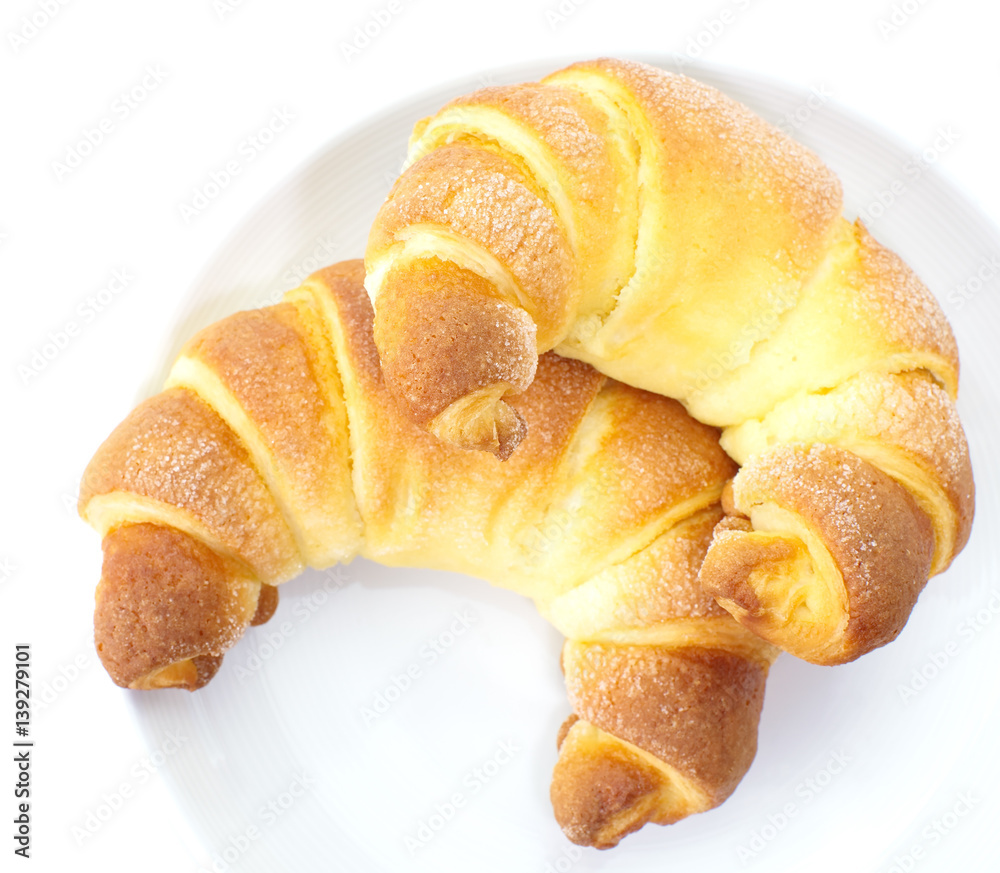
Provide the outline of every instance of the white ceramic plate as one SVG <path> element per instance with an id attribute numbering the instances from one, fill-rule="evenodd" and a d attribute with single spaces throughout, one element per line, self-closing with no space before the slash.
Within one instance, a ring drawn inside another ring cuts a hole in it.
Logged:
<path id="1" fill-rule="evenodd" d="M 283 587 L 281 605 L 271 623 L 250 631 L 206 690 L 134 695 L 135 716 L 154 749 L 173 731 L 188 738 L 167 769 L 177 802 L 202 843 L 202 868 L 220 871 L 578 870 L 913 870 L 975 869 L 982 850 L 995 842 L 1000 687 L 990 666 L 1000 662 L 1000 578 L 997 543 L 999 469 L 989 449 L 1000 408 L 995 377 L 1000 306 L 993 277 L 1000 241 L 989 223 L 933 171 L 934 154 L 915 155 L 815 93 L 800 92 L 734 72 L 692 65 L 686 71 L 741 100 L 815 149 L 842 176 L 848 215 L 867 214 L 872 232 L 906 258 L 943 302 L 959 339 L 963 363 L 961 410 L 971 443 L 980 496 L 972 543 L 948 573 L 931 581 L 899 640 L 845 668 L 818 668 L 782 655 L 769 681 L 756 762 L 734 796 L 719 809 L 667 828 L 648 826 L 607 854 L 571 846 L 554 823 L 548 798 L 557 727 L 569 712 L 558 666 L 560 640 L 525 600 L 475 580 L 422 571 L 392 571 L 361 561 L 328 573 L 310 572 Z M 400 167 L 413 121 L 479 85 L 533 79 L 561 65 L 557 62 L 460 81 L 387 112 L 323 149 L 246 220 L 190 292 L 188 314 L 165 341 L 164 364 L 195 329 L 232 311 L 271 302 L 319 265 L 362 254 L 368 226 Z M 643 58 L 674 69 L 671 58 Z"/>

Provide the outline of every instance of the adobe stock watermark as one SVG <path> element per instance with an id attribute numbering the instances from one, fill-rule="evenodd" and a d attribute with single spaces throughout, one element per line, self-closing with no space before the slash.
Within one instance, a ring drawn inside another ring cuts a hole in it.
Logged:
<path id="1" fill-rule="evenodd" d="M 923 8 L 930 0 L 903 0 L 894 3 L 887 14 L 877 20 L 876 25 L 883 41 L 888 41 L 905 27 Z"/>
<path id="2" fill-rule="evenodd" d="M 676 72 L 683 72 L 692 62 L 702 59 L 705 55 L 751 6 L 751 0 L 732 0 L 720 8 L 715 14 L 702 19 L 700 28 L 688 35 L 684 45 L 684 53 L 675 55 Z"/>
<path id="3" fill-rule="evenodd" d="M 280 286 L 269 294 L 255 302 L 254 307 L 261 308 L 276 304 L 280 302 L 288 290 L 297 288 L 309 275 L 322 268 L 330 265 L 336 260 L 336 256 L 342 245 L 325 234 L 318 238 L 309 254 L 286 270 L 280 278 Z"/>
<path id="4" fill-rule="evenodd" d="M 435 804 L 431 813 L 424 819 L 418 822 L 413 832 L 405 835 L 404 844 L 412 857 L 434 840 L 459 813 L 467 807 L 468 803 L 499 775 L 503 769 L 509 765 L 521 748 L 515 740 L 500 740 L 495 748 L 485 760 L 465 774 L 461 782 L 461 788 L 451 793 L 448 798 Z"/>
<path id="5" fill-rule="evenodd" d="M 744 864 L 761 854 L 805 807 L 824 791 L 833 781 L 835 777 L 843 772 L 853 760 L 842 751 L 830 752 L 828 762 L 814 774 L 798 783 L 793 790 L 794 800 L 789 800 L 778 810 L 767 815 L 765 823 L 753 831 L 746 843 L 737 846 L 737 854 L 740 860 Z"/>
<path id="6" fill-rule="evenodd" d="M 238 864 L 260 838 L 318 784 L 316 778 L 305 772 L 296 773 L 279 793 L 257 809 L 255 821 L 237 833 L 228 835 L 225 839 L 225 846 L 214 851 L 201 867 L 202 873 L 225 873 Z"/>
<path id="7" fill-rule="evenodd" d="M 576 513 L 571 513 L 567 508 L 559 508 L 549 513 L 543 521 L 527 526 L 519 535 L 520 542 L 529 550 L 539 555 L 547 555 L 570 534 L 575 524 Z"/>
<path id="8" fill-rule="evenodd" d="M 545 12 L 545 17 L 550 30 L 553 32 L 575 15 L 578 10 L 588 2 L 588 0 L 559 0 L 559 2 L 549 7 Z"/>
<path id="9" fill-rule="evenodd" d="M 355 26 L 349 38 L 341 40 L 340 49 L 345 61 L 349 64 L 358 57 L 395 22 L 397 18 L 404 10 L 405 5 L 404 0 L 388 0 L 388 2 L 373 9 L 359 25 Z"/>
<path id="10" fill-rule="evenodd" d="M 98 290 L 90 294 L 75 307 L 74 316 L 47 332 L 45 339 L 30 352 L 26 361 L 17 364 L 16 371 L 23 385 L 29 385 L 36 379 L 78 339 L 97 318 L 111 306 L 120 294 L 133 285 L 135 277 L 126 266 L 113 269 L 109 280 Z"/>
<path id="11" fill-rule="evenodd" d="M 296 116 L 287 107 L 275 107 L 264 123 L 252 133 L 242 139 L 234 151 L 233 155 L 224 161 L 222 165 L 209 173 L 207 179 L 193 188 L 190 200 L 178 204 L 178 211 L 185 224 L 203 214 L 234 181 L 248 167 L 275 142 L 279 135 L 287 129 Z"/>
<path id="12" fill-rule="evenodd" d="M 31 13 L 22 16 L 19 22 L 19 26 L 9 31 L 7 35 L 9 44 L 16 55 L 37 37 L 61 12 L 63 8 L 69 4 L 72 0 L 40 0 Z"/>
<path id="13" fill-rule="evenodd" d="M 644 245 L 634 261 L 634 271 L 618 294 L 622 294 L 626 288 L 640 288 L 648 284 L 658 285 L 660 275 L 671 273 L 675 268 L 670 258 L 665 257 L 661 249 Z M 761 338 L 776 324 L 778 314 L 794 305 L 795 292 L 786 291 L 772 298 L 768 311 L 755 318 L 754 323 L 747 325 L 742 339 L 736 338 L 724 360 L 745 354 L 744 342 L 749 340 L 751 344 Z M 607 315 L 595 312 L 579 318 L 572 326 L 569 341 L 583 343 L 590 341 L 603 329 Z M 692 380 L 704 379 L 704 387 L 733 367 L 731 363 L 723 366 L 714 375 L 688 374 Z"/>
<path id="14" fill-rule="evenodd" d="M 383 186 L 389 192 L 401 176 L 406 165 L 406 158 L 399 160 L 397 171 L 387 170 L 383 171 L 381 178 Z"/>
<path id="15" fill-rule="evenodd" d="M 489 70 L 481 73 L 477 76 L 477 89 L 484 89 L 494 87 L 499 85 L 497 77 L 494 71 Z"/>
<path id="16" fill-rule="evenodd" d="M 973 640 L 987 628 L 1000 613 L 1000 589 L 993 588 L 989 602 L 974 613 L 966 616 L 956 627 L 956 639 L 949 640 L 943 647 L 930 653 L 921 665 L 913 668 L 907 680 L 898 684 L 897 689 L 901 702 L 907 705 L 916 697 L 961 654 L 963 647 Z"/>
<path id="17" fill-rule="evenodd" d="M 956 311 L 961 310 L 965 304 L 976 296 L 1000 275 L 1000 254 L 993 253 L 982 259 L 972 275 L 968 277 L 965 281 L 950 289 L 946 296 L 947 302 L 953 306 Z"/>
<path id="18" fill-rule="evenodd" d="M 142 786 L 148 783 L 154 774 L 188 742 L 188 737 L 170 730 L 166 737 L 154 751 L 144 756 L 129 769 L 129 779 L 124 780 L 109 792 L 102 793 L 99 801 L 88 810 L 82 823 L 71 827 L 71 833 L 78 847 L 82 846 L 94 836 L 131 800 L 135 797 Z"/>
<path id="19" fill-rule="evenodd" d="M 111 100 L 107 111 L 96 121 L 80 130 L 80 137 L 67 147 L 62 158 L 51 162 L 51 167 L 57 181 L 61 182 L 82 166 L 133 114 L 166 79 L 168 74 L 159 66 L 147 65 L 139 81 L 123 90 Z"/>
<path id="20" fill-rule="evenodd" d="M 10 556 L 0 557 L 0 587 L 15 578 L 17 567 Z"/>
<path id="21" fill-rule="evenodd" d="M 93 648 L 93 643 L 88 640 L 88 644 L 71 659 L 59 665 L 55 671 L 33 689 L 32 700 L 32 714 L 38 714 L 46 711 L 59 699 L 68 692 L 89 669 L 98 661 L 90 652 Z"/>
<path id="22" fill-rule="evenodd" d="M 552 506 L 540 521 L 525 525 L 517 537 L 517 544 L 539 558 L 550 557 L 560 544 L 572 537 L 581 510 L 590 511 L 594 505 L 602 502 L 607 492 L 607 473 L 601 470 L 588 477 L 581 487 L 573 492 L 572 501 L 559 506 Z"/>
<path id="23" fill-rule="evenodd" d="M 270 622 L 252 631 L 256 637 L 263 637 L 235 668 L 235 676 L 242 683 L 256 675 L 271 658 L 329 601 L 330 597 L 346 585 L 351 578 L 340 565 L 325 570 L 323 583 L 318 589 L 298 599 L 291 611 L 294 620 L 284 620 L 276 627 L 272 628 Z"/>
<path id="24" fill-rule="evenodd" d="M 794 108 L 786 113 L 775 122 L 775 126 L 784 133 L 791 135 L 805 126 L 834 96 L 824 85 L 812 86 L 809 96 Z"/>
<path id="25" fill-rule="evenodd" d="M 858 218 L 869 227 L 902 199 L 911 190 L 910 185 L 918 180 L 961 140 L 961 134 L 948 125 L 936 128 L 934 139 L 922 150 L 909 156 L 901 168 L 901 175 L 892 180 L 886 187 L 878 191 L 875 196 L 860 212 Z"/>
<path id="26" fill-rule="evenodd" d="M 711 387 L 749 363 L 754 347 L 771 336 L 781 320 L 782 315 L 794 306 L 798 295 L 798 288 L 785 288 L 773 295 L 764 309 L 755 312 L 753 316 L 741 326 L 739 332 L 734 335 L 725 349 L 713 353 L 711 362 L 703 366 L 701 370 L 685 373 L 685 378 L 694 389 L 696 396 L 708 391 Z"/>
<path id="27" fill-rule="evenodd" d="M 366 727 L 371 725 L 383 715 L 410 690 L 419 679 L 424 676 L 427 669 L 435 664 L 455 646 L 481 618 L 471 607 L 465 606 L 455 612 L 447 627 L 430 638 L 419 647 L 416 658 L 390 675 L 389 679 L 374 695 L 370 704 L 361 707 L 360 713 Z"/>
<path id="28" fill-rule="evenodd" d="M 640 287 L 650 281 L 655 283 L 657 275 L 670 270 L 672 266 L 659 249 L 653 249 L 646 246 L 640 257 L 635 260 L 634 271 L 618 294 L 628 287 Z M 595 312 L 578 319 L 571 328 L 571 335 L 567 338 L 574 342 L 589 342 L 603 329 L 607 315 Z"/>
<path id="29" fill-rule="evenodd" d="M 890 867 L 886 868 L 885 873 L 913 873 L 917 866 L 928 857 L 928 852 L 940 846 L 969 814 L 977 807 L 981 800 L 973 791 L 965 791 L 960 793 L 956 799 L 950 803 L 945 811 L 937 815 L 921 827 L 918 836 L 902 854 L 894 854 Z"/>
<path id="30" fill-rule="evenodd" d="M 213 0 L 213 8 L 219 21 L 224 20 L 238 10 L 243 7 L 245 0 Z"/>
<path id="31" fill-rule="evenodd" d="M 569 845 L 560 853 L 559 857 L 554 860 L 547 863 L 543 869 L 542 873 L 568 873 L 584 856 L 584 852 L 579 846 L 573 845 Z"/>
<path id="32" fill-rule="evenodd" d="M 70 517 L 75 519 L 79 518 L 78 507 L 78 499 L 82 482 L 82 478 L 78 478 L 72 486 L 63 490 L 59 495 L 59 500 L 63 509 Z"/>

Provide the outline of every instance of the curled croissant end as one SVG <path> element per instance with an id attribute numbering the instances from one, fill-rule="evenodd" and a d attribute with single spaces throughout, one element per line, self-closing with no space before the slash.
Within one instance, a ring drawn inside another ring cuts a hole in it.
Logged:
<path id="1" fill-rule="evenodd" d="M 671 824 L 691 814 L 706 810 L 712 806 L 707 797 L 687 780 L 675 773 L 667 775 L 662 764 L 653 762 L 638 749 L 595 727 L 590 723 L 571 716 L 560 732 L 560 756 L 553 775 L 551 798 L 556 819 L 569 839 L 574 843 L 601 849 L 612 848 L 625 836 L 648 823 Z"/>
<path id="2" fill-rule="evenodd" d="M 934 531 L 930 520 L 905 487 L 849 451 L 822 444 L 781 446 L 752 459 L 742 467 L 723 503 L 731 515 L 720 522 L 700 573 L 701 585 L 746 628 L 794 655 L 817 664 L 842 664 L 895 639 L 904 626 L 930 574 L 934 552 Z"/>
<path id="3" fill-rule="evenodd" d="M 538 360 L 535 326 L 530 316 L 518 306 L 492 296 L 491 285 L 473 272 L 431 257 L 392 268 L 382 282 L 374 325 L 386 387 L 408 416 L 444 441 L 464 448 L 490 451 L 504 461 L 527 433 L 525 422 L 502 398 L 524 391 L 534 379 Z"/>
<path id="4" fill-rule="evenodd" d="M 127 687 L 136 690 L 155 690 L 165 688 L 181 688 L 192 692 L 206 685 L 214 676 L 221 665 L 222 656 L 210 656 L 206 655 L 180 660 L 153 671 L 132 681 Z"/>
<path id="5" fill-rule="evenodd" d="M 567 642 L 562 655 L 570 699 L 577 714 L 564 724 L 559 737 L 560 755 L 553 774 L 551 798 L 557 821 L 573 843 L 607 849 L 647 823 L 670 824 L 690 815 L 716 807 L 729 797 L 749 768 L 756 751 L 758 725 L 772 652 L 765 644 L 750 644 L 740 653 L 708 648 L 676 649 L 671 647 Z"/>
<path id="6" fill-rule="evenodd" d="M 98 654 L 109 674 L 118 685 L 134 689 L 177 687 L 195 690 L 204 686 L 217 672 L 224 653 L 241 637 L 250 623 L 261 623 L 271 617 L 277 604 L 276 588 L 258 583 L 234 560 L 219 556 L 215 551 L 187 534 L 166 526 L 143 523 L 120 526 L 105 537 L 102 576 L 96 592 L 95 641 Z"/>
<path id="7" fill-rule="evenodd" d="M 430 421 L 427 426 L 428 431 L 444 441 L 461 447 L 491 452 L 501 460 L 507 460 L 528 431 L 523 417 L 512 407 L 502 400 L 510 386 L 503 383 L 483 388 L 455 401 Z"/>

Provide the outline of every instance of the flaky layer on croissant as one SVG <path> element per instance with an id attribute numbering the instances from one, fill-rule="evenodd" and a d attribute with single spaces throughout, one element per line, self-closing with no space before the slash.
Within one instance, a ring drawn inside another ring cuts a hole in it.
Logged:
<path id="1" fill-rule="evenodd" d="M 605 848 L 648 821 L 667 823 L 723 802 L 753 761 L 765 677 L 777 651 L 744 629 L 698 587 L 697 575 L 721 514 L 720 495 L 736 468 L 719 446 L 717 431 L 690 418 L 677 402 L 612 381 L 583 363 L 544 354 L 537 364 L 537 379 L 513 404 L 530 429 L 517 455 L 508 462 L 443 444 L 401 416 L 385 387 L 372 337 L 372 309 L 363 287 L 363 264 L 355 260 L 318 272 L 276 306 L 234 315 L 203 330 L 185 346 L 164 391 L 137 407 L 98 450 L 83 476 L 79 511 L 104 537 L 104 562 L 95 611 L 95 637 L 100 657 L 115 682 L 131 688 L 200 688 L 216 674 L 223 655 L 252 623 L 265 622 L 276 609 L 277 586 L 309 566 L 321 568 L 361 555 L 390 565 L 412 565 L 464 572 L 528 595 L 569 641 L 562 658 L 577 722 L 563 737 L 551 790 L 556 816 L 572 840 Z"/>
<path id="2" fill-rule="evenodd" d="M 510 458 L 527 427 L 511 400 L 531 382 L 539 355 L 553 348 L 627 384 L 679 399 L 696 419 L 723 428 L 723 446 L 741 466 L 728 508 L 733 519 L 720 526 L 702 576 L 705 588 L 751 629 L 798 656 L 821 663 L 846 662 L 896 636 L 929 574 L 944 570 L 969 538 L 975 494 L 968 451 L 954 405 L 959 378 L 955 339 L 933 297 L 901 259 L 842 216 L 841 184 L 814 154 L 706 84 L 640 64 L 606 59 L 572 65 L 536 83 L 490 88 L 457 99 L 416 126 L 407 164 L 372 225 L 366 255 L 366 285 L 375 307 L 375 336 L 389 389 L 418 424 L 447 441 Z M 869 557 L 905 543 L 914 551 Z"/>

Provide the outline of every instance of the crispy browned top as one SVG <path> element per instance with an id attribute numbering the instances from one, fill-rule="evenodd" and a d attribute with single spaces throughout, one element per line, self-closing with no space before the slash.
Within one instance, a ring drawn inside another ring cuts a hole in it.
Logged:
<path id="1" fill-rule="evenodd" d="M 302 330 L 295 307 L 287 302 L 263 309 L 239 312 L 212 324 L 195 335 L 182 350 L 182 355 L 199 360 L 215 372 L 237 398 L 249 417 L 264 431 L 269 444 L 273 444 L 278 452 L 294 458 L 297 463 L 307 463 L 311 452 L 325 449 L 321 425 L 323 409 L 328 401 L 321 394 L 310 363 L 311 356 L 302 336 Z"/>
<path id="2" fill-rule="evenodd" d="M 105 537 L 102 577 L 97 593 L 94 621 L 97 653 L 114 681 L 126 687 L 157 669 L 179 661 L 207 656 L 220 656 L 243 634 L 256 609 L 259 585 L 252 581 L 245 569 L 233 561 L 227 560 L 197 540 L 172 528 L 151 524 L 123 525 Z M 196 685 L 203 685 L 212 675 L 200 670 Z"/>
<path id="3" fill-rule="evenodd" d="M 570 734 L 567 745 L 562 750 L 554 771 L 551 788 L 551 799 L 555 816 L 567 837 L 575 843 L 602 849 L 613 847 L 626 834 L 635 830 L 660 813 L 657 802 L 666 778 L 661 770 L 652 762 L 644 759 L 609 735 L 592 736 L 590 731 L 581 738 L 579 729 L 574 736 L 569 730 L 577 720 L 574 715 L 560 730 L 559 746 L 563 746 L 566 735 Z M 682 817 L 682 812 L 661 822 Z"/>
<path id="4" fill-rule="evenodd" d="M 934 543 L 932 525 L 907 490 L 870 464 L 850 452 L 829 445 L 817 444 L 809 446 L 783 445 L 745 465 L 733 485 L 735 504 L 744 512 L 752 513 L 753 506 L 765 503 L 777 505 L 797 514 L 818 534 L 842 574 L 849 605 L 848 623 L 844 633 L 844 661 L 890 641 L 899 634 L 928 578 Z"/>
<path id="5" fill-rule="evenodd" d="M 206 378 L 202 370 L 174 372 L 171 378 L 198 393 L 209 403 L 230 398 L 217 396 L 216 379 L 238 407 L 229 423 L 243 440 L 249 440 L 258 466 L 291 526 L 304 557 L 310 561 L 347 557 L 361 526 L 353 498 L 343 392 L 327 339 L 320 331 L 316 315 L 307 307 L 305 319 L 297 306 L 286 301 L 273 307 L 237 313 L 200 331 L 184 348 L 181 356 L 200 365 L 212 375 Z"/>
<path id="6" fill-rule="evenodd" d="M 375 337 L 381 337 L 381 363 L 387 384 L 398 387 L 401 400 L 416 423 L 424 425 L 454 402 L 484 387 L 507 384 L 515 394 L 524 391 L 534 378 L 537 357 L 535 325 L 524 311 L 496 297 L 494 287 L 480 276 L 455 264 L 435 258 L 411 261 L 390 271 L 381 290 L 375 325 Z M 486 353 L 474 355 L 465 353 L 470 346 Z"/>
<path id="7" fill-rule="evenodd" d="M 308 471 L 302 478 L 314 480 L 343 466 L 343 446 L 325 424 L 331 414 L 342 413 L 342 395 L 324 390 L 327 386 L 320 382 L 315 361 L 319 351 L 307 342 L 306 330 L 295 307 L 288 302 L 263 309 L 240 312 L 213 324 L 198 333 L 182 350 L 183 355 L 199 360 L 209 367 L 233 394 L 246 414 L 260 430 L 270 449 L 294 469 Z"/>
<path id="8" fill-rule="evenodd" d="M 552 328 L 565 325 L 566 307 L 575 290 L 573 253 L 564 230 L 536 188 L 512 162 L 489 150 L 456 143 L 433 150 L 399 178 L 373 224 L 368 244 L 369 257 L 386 250 L 403 231 L 413 226 L 441 227 L 491 253 L 513 277 L 520 292 L 520 299 L 539 328 L 540 352 L 550 348 L 556 343 Z"/>
<path id="9" fill-rule="evenodd" d="M 528 135 L 550 153 L 553 165 L 570 171 L 564 180 L 579 188 L 572 193 L 580 198 L 596 199 L 609 210 L 615 206 L 601 182 L 613 173 L 605 137 L 606 119 L 584 96 L 570 89 L 533 82 L 512 85 L 488 87 L 454 99 L 437 114 L 445 116 L 453 125 L 461 114 L 448 111 L 453 109 L 486 107 L 497 111 L 528 131 Z M 468 130 L 475 130 L 474 120 L 467 124 Z"/>
<path id="10" fill-rule="evenodd" d="M 668 503 L 675 506 L 701 495 L 712 495 L 706 504 L 715 500 L 724 482 L 735 474 L 737 467 L 719 447 L 717 429 L 702 424 L 687 414 L 678 402 L 608 379 L 592 417 L 602 420 L 596 451 L 577 473 L 584 483 L 597 483 L 601 499 L 614 501 L 623 526 L 646 523 Z"/>
<path id="11" fill-rule="evenodd" d="M 684 617 L 723 617 L 727 612 L 699 585 L 698 574 L 707 550 L 712 540 L 715 525 L 721 518 L 721 510 L 713 506 L 659 539 L 629 562 L 627 571 L 628 581 L 623 605 L 631 607 L 634 626 L 641 627 Z"/>
<path id="12" fill-rule="evenodd" d="M 948 321 L 933 295 L 909 266 L 896 254 L 875 240 L 859 220 L 853 229 L 859 245 L 859 266 L 847 279 L 863 290 L 866 302 L 873 308 L 871 318 L 885 330 L 893 342 L 910 354 L 915 352 L 928 353 L 935 359 L 927 365 L 953 399 L 958 395 L 959 364 L 957 345 Z"/>
<path id="13" fill-rule="evenodd" d="M 178 388 L 165 391 L 141 403 L 113 432 L 94 455 L 83 476 L 79 504 L 83 512 L 92 497 L 118 491 L 138 495 L 190 513 L 222 543 L 245 561 L 266 581 L 287 577 L 288 567 L 299 559 L 295 542 L 269 491 L 248 457 L 245 447 L 216 413 L 190 391 Z"/>
<path id="14" fill-rule="evenodd" d="M 637 227 L 637 177 L 632 141 L 628 133 L 610 124 L 608 116 L 579 91 L 549 83 L 524 83 L 515 85 L 486 88 L 453 100 L 423 126 L 411 146 L 411 157 L 456 140 L 495 151 L 521 168 L 526 184 L 536 184 L 540 196 L 564 226 L 577 258 L 575 280 L 580 286 L 580 304 L 590 312 L 603 296 L 616 293 L 630 274 Z"/>
<path id="15" fill-rule="evenodd" d="M 751 660 L 722 651 L 706 649 L 674 650 L 650 646 L 626 646 L 568 643 L 563 656 L 567 688 L 575 713 L 595 726 L 646 751 L 665 762 L 690 779 L 718 803 L 730 794 L 748 767 L 756 751 L 757 725 L 762 707 L 767 668 Z"/>

